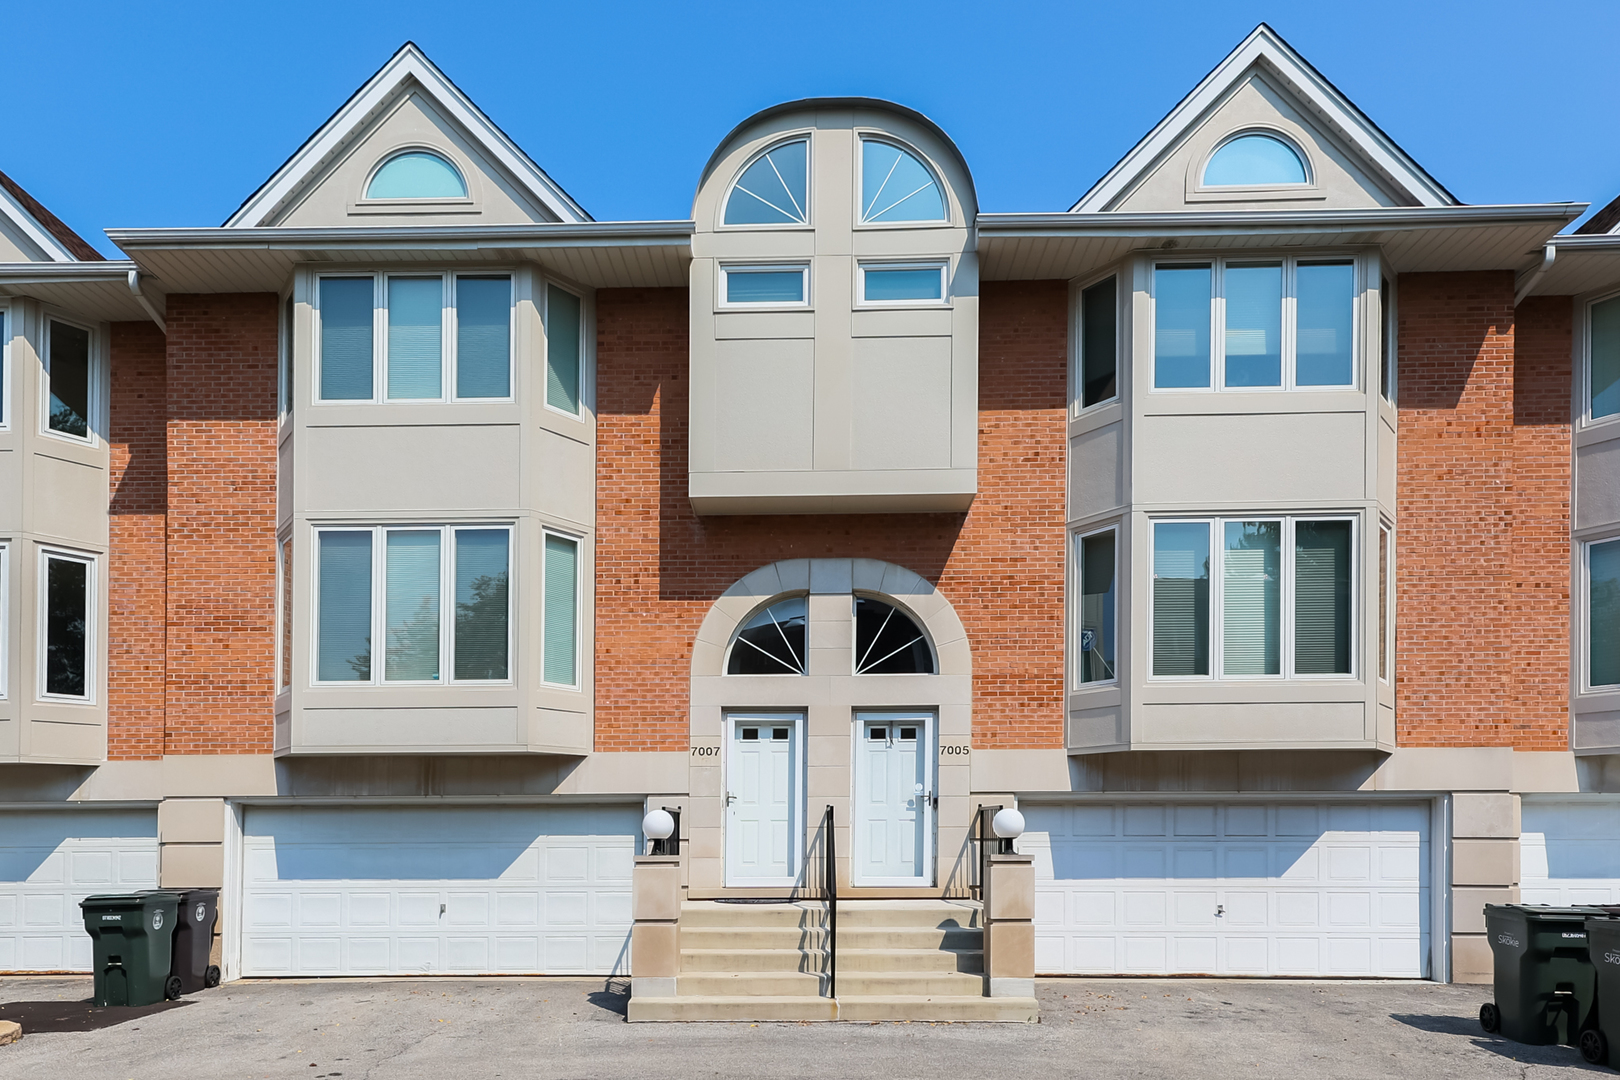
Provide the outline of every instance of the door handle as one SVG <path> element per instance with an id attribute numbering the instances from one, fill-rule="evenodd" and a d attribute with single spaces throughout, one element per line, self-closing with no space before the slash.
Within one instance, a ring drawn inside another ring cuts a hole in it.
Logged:
<path id="1" fill-rule="evenodd" d="M 725 806 L 728 807 L 737 799 L 734 793 L 728 791 L 725 796 Z"/>

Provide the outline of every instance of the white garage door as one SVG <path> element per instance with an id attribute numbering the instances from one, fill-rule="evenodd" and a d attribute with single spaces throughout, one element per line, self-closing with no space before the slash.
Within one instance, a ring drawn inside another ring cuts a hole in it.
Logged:
<path id="1" fill-rule="evenodd" d="M 156 811 L 71 810 L 67 811 L 0 811 L 0 972 L 31 971 L 90 971 L 92 966 L 91 940 L 84 930 L 79 901 L 92 894 L 126 892 L 157 887 L 158 845 Z"/>
<path id="2" fill-rule="evenodd" d="M 1038 973 L 1173 974 L 1424 977 L 1429 969 L 1428 807 L 1422 804 L 1260 803 L 1090 803 L 1025 806 L 1028 828 L 1018 845 L 1036 859 L 1036 965 Z"/>
<path id="3" fill-rule="evenodd" d="M 1521 898 L 1524 903 L 1565 905 L 1578 904 L 1620 904 L 1620 801 L 1609 795 L 1559 799 L 1524 797 L 1521 803 Z"/>
<path id="4" fill-rule="evenodd" d="M 564 973 L 603 974 L 628 972 L 632 869 L 641 815 L 632 807 L 381 807 L 248 807 L 245 812 L 242 968 L 245 975 Z"/>

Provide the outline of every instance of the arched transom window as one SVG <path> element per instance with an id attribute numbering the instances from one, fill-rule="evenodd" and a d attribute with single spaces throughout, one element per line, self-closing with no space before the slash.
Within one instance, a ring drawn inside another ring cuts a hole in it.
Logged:
<path id="1" fill-rule="evenodd" d="M 910 616 L 895 606 L 873 597 L 856 595 L 854 601 L 855 637 L 855 674 L 933 674 L 935 670 L 932 651 L 923 631 Z"/>
<path id="2" fill-rule="evenodd" d="M 777 145 L 758 158 L 741 173 L 728 197 L 723 222 L 728 225 L 790 225 L 808 223 L 808 141 L 799 139 Z"/>
<path id="3" fill-rule="evenodd" d="M 913 154 L 890 142 L 873 138 L 862 139 L 862 185 L 861 222 L 868 223 L 927 222 L 946 220 L 943 194 L 932 172 Z"/>
<path id="4" fill-rule="evenodd" d="M 738 675 L 807 674 L 807 601 L 803 595 L 778 601 L 758 612 L 742 625 L 733 643 L 726 670 L 727 674 Z"/>
<path id="5" fill-rule="evenodd" d="M 808 597 L 800 595 L 777 600 L 756 612 L 743 623 L 734 636 L 725 669 L 727 675 L 808 675 Z M 872 596 L 854 594 L 851 612 L 854 623 L 853 674 L 934 674 L 936 670 L 932 648 L 924 631 L 913 617 L 894 604 Z"/>
<path id="6" fill-rule="evenodd" d="M 418 150 L 398 154 L 388 160 L 376 171 L 367 187 L 366 199 L 446 199 L 467 197 L 467 187 L 459 171 L 449 162 L 438 154 Z"/>
<path id="7" fill-rule="evenodd" d="M 1267 134 L 1252 132 L 1231 139 L 1218 148 L 1205 166 L 1203 181 L 1204 186 L 1250 187 L 1309 183 L 1309 177 L 1305 165 L 1299 153 L 1281 138 Z"/>

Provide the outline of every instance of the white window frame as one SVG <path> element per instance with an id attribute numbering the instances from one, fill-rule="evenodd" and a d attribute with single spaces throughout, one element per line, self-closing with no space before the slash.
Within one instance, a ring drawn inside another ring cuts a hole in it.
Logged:
<path id="1" fill-rule="evenodd" d="M 777 230 L 806 230 L 814 228 L 814 141 L 811 128 L 783 134 L 751 155 L 736 170 L 719 202 L 716 224 L 716 230 L 770 231 Z M 728 224 L 725 220 L 727 208 L 741 178 L 756 162 L 780 147 L 799 141 L 806 143 L 806 190 L 803 222 L 757 223 L 744 223 Z"/>
<path id="2" fill-rule="evenodd" d="M 291 416 L 295 393 L 294 342 L 296 330 L 296 302 L 294 298 L 295 289 L 290 287 L 278 296 L 277 311 L 278 335 L 278 365 L 277 376 L 278 422 L 285 423 Z M 289 304 L 293 309 L 291 322 L 286 316 Z"/>
<path id="3" fill-rule="evenodd" d="M 1224 136 L 1204 155 L 1197 168 L 1196 183 L 1191 186 L 1195 192 L 1232 193 L 1295 193 L 1318 188 L 1317 173 L 1310 155 L 1297 138 L 1278 127 L 1267 125 L 1252 125 L 1237 129 Z M 1252 134 L 1271 138 L 1289 148 L 1297 157 L 1306 176 L 1305 181 L 1251 185 L 1212 185 L 1206 182 L 1207 168 L 1217 154 L 1232 142 Z"/>
<path id="4" fill-rule="evenodd" d="M 57 547 L 40 547 L 38 551 L 37 574 L 38 615 L 37 620 L 37 675 L 36 698 L 42 702 L 95 706 L 98 702 L 97 694 L 99 675 L 98 653 L 99 633 L 99 555 Z M 81 697 L 47 692 L 48 634 L 48 564 L 51 559 L 78 562 L 87 566 L 85 636 L 85 695 Z"/>
<path id="5" fill-rule="evenodd" d="M 952 223 L 952 209 L 947 187 L 939 170 L 931 160 L 915 146 L 888 133 L 870 129 L 860 129 L 856 131 L 855 180 L 853 196 L 855 229 L 905 229 L 949 227 Z M 869 141 L 892 145 L 917 160 L 929 174 L 940 192 L 942 207 L 942 218 L 898 221 L 869 221 L 865 219 L 864 194 L 864 146 Z"/>
<path id="6" fill-rule="evenodd" d="M 315 275 L 312 306 L 312 348 L 315 362 L 312 366 L 311 404 L 317 406 L 361 406 L 370 404 L 425 405 L 450 403 L 498 404 L 515 402 L 517 385 L 517 270 L 507 267 L 473 268 L 467 267 L 448 270 L 330 271 Z M 387 280 L 392 277 L 441 278 L 441 392 L 437 398 L 391 398 L 387 396 Z M 458 362 L 456 293 L 458 277 L 507 277 L 509 286 L 508 325 L 508 394 L 503 397 L 462 398 L 455 394 Z M 322 367 L 321 282 L 327 279 L 353 279 L 371 277 L 373 284 L 373 319 L 372 394 L 371 398 L 325 399 L 320 396 Z"/>
<path id="7" fill-rule="evenodd" d="M 554 688 L 580 690 L 583 682 L 583 664 L 585 633 L 584 612 L 585 562 L 585 543 L 582 535 L 545 527 L 541 535 L 540 600 L 541 621 L 540 632 L 540 683 Z M 574 681 L 570 683 L 555 683 L 545 677 L 545 666 L 547 643 L 545 636 L 544 614 L 546 607 L 547 576 L 544 564 L 546 538 L 553 536 L 575 543 L 575 609 L 574 658 L 573 663 Z"/>
<path id="8" fill-rule="evenodd" d="M 292 554 L 287 549 L 292 540 L 292 533 L 280 533 L 276 539 L 276 560 L 275 679 L 277 696 L 289 691 L 293 684 L 292 674 L 288 660 L 290 652 L 287 642 L 287 627 L 293 622 L 287 586 L 291 571 L 289 564 Z M 289 677 L 283 679 L 283 672 Z"/>
<path id="9" fill-rule="evenodd" d="M 1390 268 L 1381 265 L 1378 290 L 1380 325 L 1379 331 L 1384 355 L 1378 358 L 1381 364 L 1386 363 L 1389 371 L 1388 394 L 1384 394 L 1382 367 L 1376 374 L 1379 384 L 1379 396 L 1393 408 L 1397 403 L 1399 382 L 1398 351 L 1398 278 L 1392 278 Z M 1372 291 L 1369 274 L 1368 291 Z M 1386 282 L 1389 288 L 1383 287 Z"/>
<path id="10" fill-rule="evenodd" d="M 1072 533 L 1072 570 L 1075 580 L 1072 623 L 1075 631 L 1073 642 L 1073 688 L 1076 692 L 1119 685 L 1120 605 L 1124 597 L 1121 579 L 1122 554 L 1121 549 L 1122 528 L 1118 521 L 1104 526 Z M 1084 596 L 1084 575 L 1083 542 L 1087 539 L 1104 533 L 1114 533 L 1114 565 L 1113 582 L 1116 596 L 1113 623 L 1113 636 L 1116 652 L 1113 662 L 1114 677 L 1100 680 L 1082 681 L 1081 670 L 1083 653 L 1080 648 L 1081 612 Z"/>
<path id="11" fill-rule="evenodd" d="M 9 650 L 10 606 L 10 556 L 11 544 L 7 542 L 0 542 L 0 701 L 10 698 L 9 689 L 10 654 Z M 40 650 L 43 656 L 44 650 L 42 646 Z"/>
<path id="12" fill-rule="evenodd" d="M 41 315 L 41 326 L 39 428 L 41 435 L 81 446 L 100 446 L 99 432 L 104 428 L 105 391 L 103 385 L 102 341 L 97 325 L 48 311 Z M 87 436 L 80 437 L 50 428 L 50 375 L 52 326 L 57 322 L 88 332 L 87 371 Z"/>
<path id="13" fill-rule="evenodd" d="M 1620 291 L 1611 291 L 1588 299 L 1581 304 L 1581 315 L 1579 326 L 1582 341 L 1580 349 L 1581 361 L 1580 383 L 1581 387 L 1580 416 L 1582 427 L 1620 422 L 1620 411 L 1601 417 L 1594 417 L 1592 413 L 1591 355 L 1592 351 L 1592 309 L 1598 304 L 1613 300 L 1620 299 Z"/>
<path id="14" fill-rule="evenodd" d="M 1252 514 L 1171 516 L 1149 518 L 1147 581 L 1147 656 L 1145 670 L 1149 681 L 1167 683 L 1248 682 L 1290 683 L 1325 681 L 1343 682 L 1359 680 L 1361 654 L 1360 533 L 1358 518 L 1351 514 L 1300 514 L 1256 513 Z M 1265 522 L 1281 522 L 1279 651 L 1280 673 L 1275 675 L 1224 675 L 1224 524 L 1230 522 Z M 1209 675 L 1158 675 L 1153 672 L 1154 642 L 1154 528 L 1160 523 L 1207 524 L 1210 542 L 1209 631 Z M 1295 528 L 1299 522 L 1351 522 L 1350 563 L 1350 673 L 1298 674 L 1295 670 Z"/>
<path id="15" fill-rule="evenodd" d="M 14 395 L 12 355 L 12 339 L 17 331 L 15 320 L 15 307 L 7 300 L 0 299 L 0 431 L 10 430 Z M 0 697 L 4 696 L 3 690 L 0 690 Z"/>
<path id="16" fill-rule="evenodd" d="M 769 263 L 726 262 L 718 264 L 716 308 L 720 310 L 741 311 L 789 310 L 807 310 L 812 309 L 810 264 L 797 262 Z M 729 278 L 732 273 L 746 274 L 754 272 L 788 272 L 799 271 L 802 276 L 802 299 L 798 301 L 730 301 L 729 296 Z"/>
<path id="17" fill-rule="evenodd" d="M 1606 694 L 1620 692 L 1620 683 L 1608 684 L 1593 684 L 1591 680 L 1591 650 L 1592 628 L 1590 558 L 1591 549 L 1596 545 L 1620 541 L 1620 534 L 1610 534 L 1579 541 L 1580 549 L 1579 560 L 1580 574 L 1578 667 L 1580 692 Z"/>
<path id="18" fill-rule="evenodd" d="M 1153 258 L 1148 267 L 1149 314 L 1147 355 L 1149 362 L 1148 392 L 1154 394 L 1340 392 L 1359 390 L 1364 363 L 1364 335 L 1361 318 L 1366 273 L 1365 260 L 1356 256 L 1331 253 L 1283 256 L 1258 252 L 1252 255 L 1166 258 Z M 1281 383 L 1276 386 L 1226 386 L 1225 381 L 1225 273 L 1228 263 L 1281 263 L 1283 272 L 1281 320 Z M 1351 319 L 1351 382 L 1343 384 L 1314 384 L 1301 386 L 1297 382 L 1297 270 L 1301 264 L 1350 264 L 1353 275 Z M 1160 268 L 1194 267 L 1206 264 L 1210 266 L 1212 283 L 1209 313 L 1210 384 L 1194 387 L 1157 387 L 1156 362 L 1156 271 Z"/>
<path id="19" fill-rule="evenodd" d="M 1380 520 L 1378 524 L 1379 533 L 1385 549 L 1381 570 L 1384 578 L 1383 613 L 1383 641 L 1375 643 L 1382 659 L 1383 673 L 1378 676 L 1379 681 L 1387 685 L 1393 684 L 1395 672 L 1396 608 L 1395 572 L 1396 560 L 1395 529 L 1388 522 Z"/>
<path id="20" fill-rule="evenodd" d="M 1077 417 L 1120 401 L 1122 397 L 1122 387 L 1126 377 L 1123 352 L 1125 309 L 1123 293 L 1127 286 L 1123 269 L 1116 267 L 1106 272 L 1079 281 L 1071 287 L 1070 404 L 1071 417 Z M 1115 279 L 1115 322 L 1114 345 L 1115 389 L 1113 394 L 1088 406 L 1083 404 L 1084 392 L 1083 346 L 1085 329 L 1083 306 L 1083 294 L 1091 288 L 1104 282 L 1110 278 Z"/>
<path id="21" fill-rule="evenodd" d="M 441 205 L 452 206 L 469 206 L 474 203 L 473 190 L 468 171 L 443 148 L 423 143 L 397 147 L 381 156 L 366 174 L 355 205 L 370 208 L 396 207 L 409 208 Z M 412 153 L 424 153 L 440 159 L 452 169 L 461 181 L 465 194 L 460 196 L 437 196 L 396 198 L 374 197 L 369 194 L 372 183 L 383 168 L 397 158 Z"/>
<path id="22" fill-rule="evenodd" d="M 542 276 L 537 278 L 541 304 L 545 342 L 539 393 L 540 402 L 543 408 L 555 414 L 577 420 L 583 418 L 594 387 L 594 309 L 590 297 L 580 290 L 560 281 Z M 576 297 L 580 304 L 580 327 L 578 387 L 578 408 L 574 411 L 564 410 L 549 401 L 549 377 L 551 341 L 550 295 L 553 287 Z"/>
<path id="23" fill-rule="evenodd" d="M 368 525 L 311 525 L 311 551 L 308 592 L 309 600 L 309 686 L 320 689 L 365 688 L 509 687 L 515 684 L 516 659 L 513 649 L 515 634 L 515 528 L 511 522 L 459 522 L 452 524 L 443 523 Z M 387 638 L 386 581 L 386 535 L 390 532 L 416 532 L 435 531 L 440 533 L 440 600 L 439 655 L 441 678 L 437 680 L 388 680 L 385 676 Z M 460 530 L 488 530 L 501 529 L 507 531 L 508 585 L 507 636 L 508 677 L 504 680 L 457 680 L 454 675 L 455 583 L 455 531 Z M 369 533 L 372 537 L 371 586 L 371 619 L 372 662 L 370 680 L 320 680 L 320 538 L 323 533 Z"/>
<path id="24" fill-rule="evenodd" d="M 860 308 L 891 309 L 898 308 L 947 308 L 951 305 L 949 261 L 944 259 L 899 260 L 861 260 L 857 262 L 856 283 L 856 306 Z M 940 276 L 940 298 L 881 300 L 869 300 L 866 295 L 866 274 L 873 270 L 879 271 L 896 270 L 937 270 Z"/>

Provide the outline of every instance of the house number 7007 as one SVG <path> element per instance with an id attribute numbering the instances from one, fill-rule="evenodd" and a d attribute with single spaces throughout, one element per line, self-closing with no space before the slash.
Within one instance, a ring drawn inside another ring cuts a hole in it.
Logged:
<path id="1" fill-rule="evenodd" d="M 717 757 L 720 751 L 720 747 L 716 745 L 714 746 L 695 746 L 691 748 L 691 753 L 693 757 Z"/>

